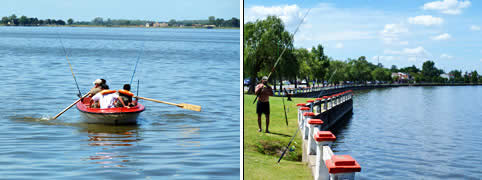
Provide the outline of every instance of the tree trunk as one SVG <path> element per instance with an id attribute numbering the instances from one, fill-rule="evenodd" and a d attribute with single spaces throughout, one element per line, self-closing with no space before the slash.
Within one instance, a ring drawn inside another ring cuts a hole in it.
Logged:
<path id="1" fill-rule="evenodd" d="M 279 89 L 281 93 L 283 89 L 283 87 L 282 89 L 283 84 L 282 80 L 283 81 L 281 77 L 281 75 L 279 76 L 280 84 L 280 88 Z"/>
<path id="2" fill-rule="evenodd" d="M 296 90 L 297 86 L 297 82 L 298 84 L 297 79 L 297 78 L 296 76 L 294 83 L 295 81 L 295 85 L 294 87 Z"/>
<path id="3" fill-rule="evenodd" d="M 249 86 L 248 90 L 248 94 L 254 94 L 255 88 L 255 83 L 256 85 L 255 78 L 253 77 L 251 77 L 250 82 L 248 86 Z"/>

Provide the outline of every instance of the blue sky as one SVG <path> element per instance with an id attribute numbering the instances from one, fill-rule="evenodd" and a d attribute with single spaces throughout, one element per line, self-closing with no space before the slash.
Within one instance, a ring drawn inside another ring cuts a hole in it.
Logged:
<path id="1" fill-rule="evenodd" d="M 180 20 L 189 19 L 206 19 L 210 16 L 214 16 L 217 18 L 231 19 L 233 17 L 240 18 L 240 4 L 239 0 L 201 0 L 181 0 L 183 1 L 170 0 L 80 0 L 2 0 L 0 7 L 0 16 L 8 16 L 15 13 L 18 16 L 25 15 L 29 17 L 37 17 L 41 19 L 53 18 L 66 20 L 70 18 L 77 20 L 89 21 L 97 17 L 116 19 L 139 19 L 146 20 L 167 21 L 171 19 L 176 19 Z"/>
<path id="2" fill-rule="evenodd" d="M 337 1 L 289 0 L 245 0 L 244 11 L 245 22 L 253 21 L 264 18 L 268 15 L 278 15 L 285 23 L 289 32 L 293 32 L 307 10 L 312 9 L 304 21 L 295 37 L 295 47 L 310 48 L 321 43 L 325 48 L 325 53 L 336 59 L 343 60 L 365 56 L 373 63 L 381 62 L 386 68 L 394 64 L 400 67 L 415 65 L 420 68 L 425 60 L 429 59 L 434 61 L 436 66 L 443 69 L 447 72 L 454 69 L 482 72 L 482 1 L 432 0 L 383 1 L 365 0 Z"/>

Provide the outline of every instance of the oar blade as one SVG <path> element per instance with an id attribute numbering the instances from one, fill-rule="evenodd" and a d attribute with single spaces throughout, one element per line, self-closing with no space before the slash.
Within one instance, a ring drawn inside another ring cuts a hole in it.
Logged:
<path id="1" fill-rule="evenodd" d="M 196 111 L 201 111 L 201 106 L 189 104 L 181 103 L 178 105 L 178 107 L 189 110 Z"/>

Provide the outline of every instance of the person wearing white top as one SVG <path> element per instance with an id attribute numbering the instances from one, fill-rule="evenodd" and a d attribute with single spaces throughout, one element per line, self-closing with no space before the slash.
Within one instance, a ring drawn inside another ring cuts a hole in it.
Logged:
<path id="1" fill-rule="evenodd" d="M 103 95 L 102 93 L 98 93 L 92 97 L 92 100 L 95 101 L 99 101 L 100 107 L 101 109 L 112 108 L 116 106 L 114 106 L 115 101 L 119 98 L 119 95 L 116 93 L 112 93 Z"/>

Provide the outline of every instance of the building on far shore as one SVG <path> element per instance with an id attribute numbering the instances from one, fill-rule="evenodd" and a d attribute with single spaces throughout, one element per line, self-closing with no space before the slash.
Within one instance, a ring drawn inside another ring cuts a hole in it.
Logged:
<path id="1" fill-rule="evenodd" d="M 445 78 L 449 80 L 454 78 L 455 77 L 451 74 L 444 73 L 446 74 L 441 74 L 440 77 Z"/>
<path id="2" fill-rule="evenodd" d="M 398 80 L 411 80 L 412 78 L 409 74 L 401 72 L 396 72 L 398 73 L 392 73 L 391 76 L 392 78 L 397 77 L 398 77 Z"/>
<path id="3" fill-rule="evenodd" d="M 157 22 L 153 24 L 153 27 L 168 27 L 168 24 L 164 22 L 161 23 Z"/>
<path id="4" fill-rule="evenodd" d="M 202 27 L 208 28 L 206 29 L 211 29 L 216 27 L 216 25 L 205 25 Z"/>

